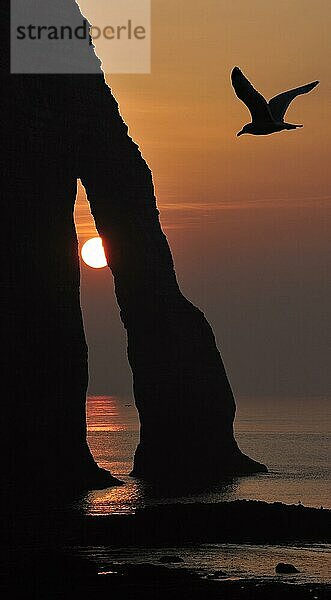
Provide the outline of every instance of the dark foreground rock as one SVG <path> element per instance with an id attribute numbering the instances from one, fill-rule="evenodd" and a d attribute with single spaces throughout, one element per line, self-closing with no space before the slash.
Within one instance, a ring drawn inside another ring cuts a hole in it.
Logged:
<path id="1" fill-rule="evenodd" d="M 301 505 L 287 505 L 279 503 L 269 504 L 264 502 L 239 500 L 232 502 L 223 502 L 215 504 L 200 503 L 164 505 L 138 510 L 135 515 L 86 518 L 77 522 L 73 533 L 74 539 L 80 543 L 88 539 L 90 544 L 108 544 L 111 540 L 113 544 L 138 545 L 179 545 L 184 543 L 227 542 L 272 543 L 299 540 L 330 542 L 331 538 L 331 510 L 308 508 Z"/>
<path id="2" fill-rule="evenodd" d="M 331 511 L 278 503 L 270 504 L 264 502 L 239 500 L 232 502 L 164 505 L 138 510 L 136 514 L 128 515 L 114 515 L 107 517 L 85 516 L 80 514 L 75 510 L 61 510 L 41 512 L 38 506 L 30 509 L 29 513 L 17 515 L 15 521 L 10 520 L 6 515 L 2 515 L 2 540 L 5 547 L 31 545 L 37 545 L 46 547 L 59 546 L 69 548 L 91 546 L 145 546 L 174 547 L 192 543 L 274 543 L 295 541 L 320 542 L 331 543 Z"/>

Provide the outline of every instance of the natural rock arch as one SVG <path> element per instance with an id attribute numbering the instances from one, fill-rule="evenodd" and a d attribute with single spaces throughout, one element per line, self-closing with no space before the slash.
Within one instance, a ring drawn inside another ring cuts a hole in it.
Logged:
<path id="1" fill-rule="evenodd" d="M 6 258 L 3 271 L 4 329 L 5 345 L 2 416 L 5 427 L 3 442 L 8 486 L 11 481 L 80 488 L 106 486 L 115 482 L 95 465 L 86 442 L 85 405 L 87 382 L 87 353 L 79 297 L 79 266 L 77 240 L 73 218 L 77 178 L 84 183 L 98 231 L 102 236 L 115 282 L 116 295 L 128 338 L 128 355 L 133 374 L 134 394 L 141 421 L 141 436 L 134 460 L 133 475 L 153 481 L 212 481 L 234 474 L 264 471 L 265 467 L 242 454 L 233 436 L 235 402 L 211 328 L 202 313 L 182 295 L 177 282 L 170 249 L 160 226 L 151 173 L 120 115 L 117 104 L 101 73 L 92 75 L 10 75 L 8 2 L 1 5 L 4 51 L 1 67 L 5 104 L 3 123 L 8 164 L 2 186 L 4 232 L 2 238 Z M 69 11 L 77 11 L 77 5 L 71 0 L 60 2 Z"/>

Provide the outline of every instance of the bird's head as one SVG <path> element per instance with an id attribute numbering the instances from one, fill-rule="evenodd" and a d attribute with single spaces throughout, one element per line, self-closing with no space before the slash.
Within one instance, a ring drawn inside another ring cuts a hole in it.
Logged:
<path id="1" fill-rule="evenodd" d="M 252 123 L 248 123 L 250 124 L 246 124 L 242 129 L 242 130 L 237 133 L 237 137 L 238 137 L 244 134 L 248 134 L 251 133 L 252 125 Z"/>

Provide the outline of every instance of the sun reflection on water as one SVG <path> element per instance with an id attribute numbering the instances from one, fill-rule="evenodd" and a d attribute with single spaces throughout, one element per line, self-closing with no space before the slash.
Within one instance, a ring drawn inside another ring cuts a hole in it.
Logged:
<path id="1" fill-rule="evenodd" d="M 132 399 L 104 396 L 88 398 L 87 409 L 88 439 L 91 450 L 97 463 L 123 481 L 124 485 L 91 492 L 85 495 L 79 503 L 80 509 L 90 515 L 124 514 L 132 513 L 139 507 L 172 502 L 218 502 L 242 498 L 262 500 L 271 502 L 280 501 L 291 504 L 301 502 L 309 506 L 330 506 L 329 488 L 330 482 L 329 464 L 330 438 L 328 431 L 327 406 L 320 402 L 319 411 L 315 400 L 313 419 L 310 404 L 290 402 L 286 403 L 253 400 L 238 402 L 238 416 L 236 422 L 236 436 L 242 450 L 251 456 L 267 464 L 270 470 L 268 474 L 261 474 L 250 477 L 235 478 L 212 487 L 188 492 L 181 489 L 171 490 L 151 485 L 130 477 L 134 453 L 139 439 L 139 424 L 137 412 Z"/>

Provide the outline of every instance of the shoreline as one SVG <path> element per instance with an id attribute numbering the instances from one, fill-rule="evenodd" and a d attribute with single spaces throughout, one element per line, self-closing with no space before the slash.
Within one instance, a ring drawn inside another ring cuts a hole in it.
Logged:
<path id="1" fill-rule="evenodd" d="M 77 596 L 82 599 L 120 596 L 126 600 L 171 600 L 183 600 L 183 598 L 211 600 L 329 600 L 331 591 L 331 584 L 314 583 L 302 584 L 292 581 L 282 580 L 277 576 L 263 579 L 243 578 L 236 580 L 230 578 L 212 577 L 205 577 L 188 569 L 172 569 L 163 565 L 158 566 L 148 563 L 137 565 L 128 563 L 120 565 L 116 563 L 103 574 L 97 573 L 97 569 L 89 561 L 68 555 L 54 553 L 25 557 L 24 565 L 14 564 L 15 575 L 7 580 L 2 577 L 0 584 L 6 598 L 29 597 L 42 600 L 57 598 L 70 599 Z"/>
<path id="2" fill-rule="evenodd" d="M 138 510 L 134 515 L 86 516 L 67 506 L 40 513 L 37 506 L 29 513 L 16 518 L 15 523 L 7 519 L 6 534 L 2 542 L 6 558 L 3 572 L 2 583 L 9 598 L 11 591 L 28 592 L 35 598 L 71 598 L 78 593 L 82 599 L 98 594 L 121 594 L 126 599 L 180 599 L 184 597 L 226 600 L 265 600 L 293 599 L 304 600 L 327 600 L 331 587 L 325 583 L 299 583 L 292 576 L 256 577 L 236 578 L 227 572 L 214 579 L 203 569 L 194 569 L 183 566 L 174 569 L 172 565 L 145 563 L 135 564 L 129 559 L 117 563 L 115 555 L 104 566 L 107 572 L 99 575 L 102 569 L 88 554 L 89 547 L 110 547 L 116 550 L 132 547 L 139 553 L 143 547 L 164 549 L 166 555 L 170 547 L 176 552 L 176 548 L 193 545 L 218 544 L 274 545 L 289 542 L 331 544 L 331 510 L 256 501 L 237 500 L 232 502 L 161 505 Z"/>

